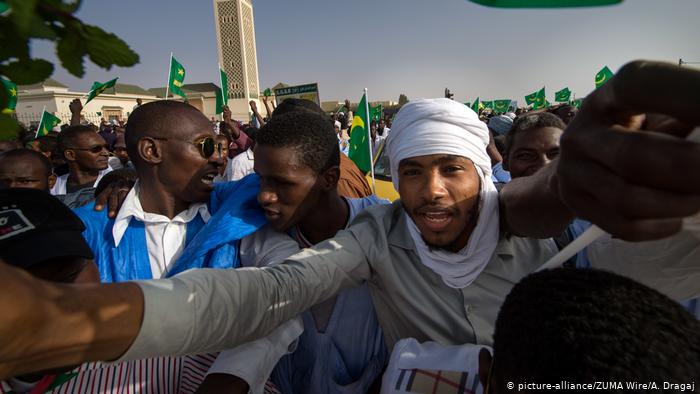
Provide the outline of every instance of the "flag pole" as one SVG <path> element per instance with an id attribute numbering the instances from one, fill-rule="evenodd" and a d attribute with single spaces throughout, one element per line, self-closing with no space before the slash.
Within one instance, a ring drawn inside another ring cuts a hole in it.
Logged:
<path id="1" fill-rule="evenodd" d="M 171 52 L 170 57 L 169 68 L 168 75 L 168 79 L 166 85 L 165 101 L 166 100 L 168 100 L 169 89 L 170 79 L 171 70 L 172 64 L 173 52 Z"/>
<path id="2" fill-rule="evenodd" d="M 219 70 L 218 71 L 220 78 L 220 88 L 222 99 L 222 103 L 223 105 L 227 105 L 227 100 L 228 98 L 224 96 L 223 82 L 221 74 L 222 69 L 220 63 L 217 63 L 218 65 Z M 221 116 L 223 120 L 223 111 L 221 115 Z"/>
<path id="3" fill-rule="evenodd" d="M 37 131 L 35 135 L 35 139 L 38 138 L 38 135 L 41 130 L 41 126 L 43 122 L 43 115 L 45 111 L 46 107 L 44 104 L 43 109 L 41 115 L 40 122 L 37 128 Z"/>
<path id="4" fill-rule="evenodd" d="M 371 134 L 371 121 L 370 117 L 369 108 L 368 89 L 364 87 L 365 104 L 368 123 L 366 130 L 367 130 L 368 142 L 370 161 L 370 166 L 372 182 L 372 190 L 373 194 L 376 194 L 375 178 L 374 169 L 374 159 L 372 147 Z"/>

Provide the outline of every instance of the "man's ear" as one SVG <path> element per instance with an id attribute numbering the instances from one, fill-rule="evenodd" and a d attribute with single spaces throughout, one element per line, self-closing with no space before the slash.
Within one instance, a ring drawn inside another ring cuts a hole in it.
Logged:
<path id="1" fill-rule="evenodd" d="M 479 379 L 484 391 L 484 394 L 493 394 L 493 387 L 487 387 L 488 383 L 492 386 L 494 384 L 493 380 L 489 382 L 489 376 L 492 372 L 491 369 L 493 366 L 493 359 L 488 349 L 482 348 L 479 353 Z M 485 392 L 487 388 L 490 390 L 490 393 Z M 490 377 L 493 379 L 493 376 Z"/>
<path id="2" fill-rule="evenodd" d="M 53 173 L 49 175 L 48 180 L 48 187 L 50 191 L 54 186 L 55 186 L 57 178 L 55 174 L 54 175 Z"/>
<path id="3" fill-rule="evenodd" d="M 163 159 L 162 145 L 156 140 L 148 137 L 144 137 L 138 141 L 137 146 L 137 152 L 140 159 L 147 163 L 156 164 L 161 163 Z"/>
<path id="4" fill-rule="evenodd" d="M 339 166 L 334 166 L 324 171 L 325 172 L 321 175 L 322 185 L 322 190 L 325 191 L 336 190 L 338 182 L 340 178 L 340 170 Z"/>
<path id="5" fill-rule="evenodd" d="M 68 161 L 75 161 L 76 159 L 75 151 L 68 149 L 63 152 L 63 154 L 64 158 Z"/>

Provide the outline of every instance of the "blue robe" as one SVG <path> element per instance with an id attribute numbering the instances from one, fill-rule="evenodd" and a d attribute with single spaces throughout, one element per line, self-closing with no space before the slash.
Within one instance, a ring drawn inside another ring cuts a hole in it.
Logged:
<path id="1" fill-rule="evenodd" d="M 229 182 L 215 185 L 208 207 L 212 218 L 205 224 L 199 214 L 187 224 L 185 247 L 182 254 L 168 272 L 167 278 L 192 268 L 236 268 L 240 265 L 238 251 L 240 239 L 254 232 L 265 223 L 265 217 L 255 198 L 259 189 L 259 179 L 254 173 L 236 182 Z M 119 245 L 115 245 L 112 233 L 114 219 L 108 218 L 106 210 L 100 212 L 94 211 L 94 202 L 75 210 L 85 225 L 84 237 L 92 250 L 99 269 L 102 282 L 116 282 L 153 279 L 148 255 L 144 223 L 131 219 Z"/>

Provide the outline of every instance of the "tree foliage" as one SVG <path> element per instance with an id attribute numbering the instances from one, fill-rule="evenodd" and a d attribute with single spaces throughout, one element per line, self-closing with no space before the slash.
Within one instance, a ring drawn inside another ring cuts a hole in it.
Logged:
<path id="1" fill-rule="evenodd" d="M 409 102 L 409 101 L 408 97 L 405 94 L 401 93 L 398 100 L 399 106 L 400 107 L 404 105 Z"/>
<path id="2" fill-rule="evenodd" d="M 38 83 L 50 77 L 54 70 L 54 65 L 45 59 L 33 58 L 30 52 L 30 41 L 34 39 L 42 39 L 56 42 L 56 52 L 62 66 L 75 77 L 81 77 L 85 74 L 84 59 L 86 55 L 92 63 L 108 70 L 113 66 L 129 67 L 139 63 L 139 56 L 122 40 L 114 34 L 106 32 L 98 27 L 84 23 L 74 15 L 80 7 L 82 0 L 9 0 L 0 2 L 0 75 L 20 85 Z M 7 114 L 0 114 L 0 139 L 16 132 L 17 123 Z M 8 101 L 7 92 L 0 88 L 0 108 L 6 108 Z"/>

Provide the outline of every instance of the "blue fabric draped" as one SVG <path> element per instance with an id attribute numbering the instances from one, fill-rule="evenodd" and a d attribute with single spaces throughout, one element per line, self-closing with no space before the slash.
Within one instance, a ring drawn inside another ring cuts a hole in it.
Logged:
<path id="1" fill-rule="evenodd" d="M 192 268 L 235 268 L 239 266 L 238 248 L 240 239 L 252 233 L 265 223 L 265 217 L 255 198 L 259 189 L 259 179 L 254 173 L 236 182 L 230 182 L 216 185 L 209 204 L 210 219 L 206 225 L 198 214 L 187 226 L 185 248 L 179 259 L 168 272 L 167 278 Z M 74 210 L 84 223 L 86 228 L 83 235 L 92 250 L 100 272 L 102 282 L 116 282 L 152 279 L 152 275 L 147 248 L 144 223 L 131 219 L 119 245 L 115 246 L 112 231 L 115 219 L 108 218 L 106 210 L 100 212 L 94 211 L 94 203 L 89 204 Z"/>

